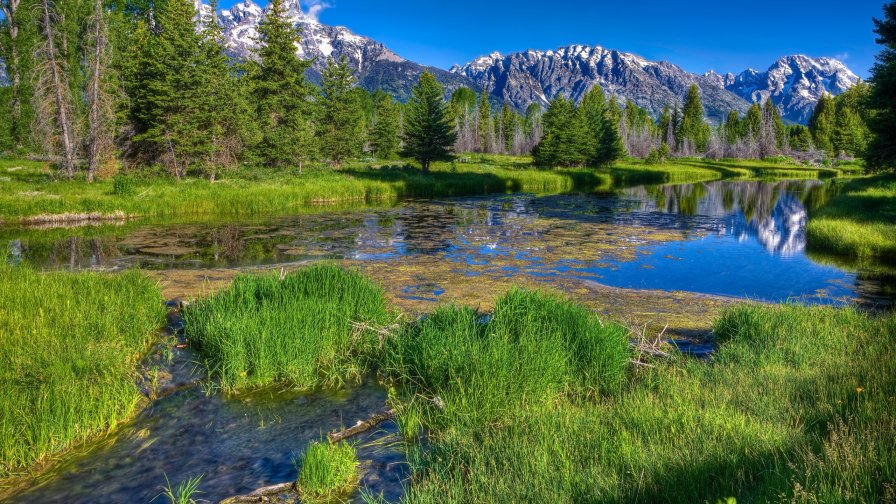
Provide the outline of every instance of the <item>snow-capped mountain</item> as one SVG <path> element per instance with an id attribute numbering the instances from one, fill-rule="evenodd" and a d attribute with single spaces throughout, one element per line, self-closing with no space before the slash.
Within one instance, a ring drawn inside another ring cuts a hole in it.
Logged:
<path id="1" fill-rule="evenodd" d="M 549 51 L 528 51 L 504 55 L 497 53 L 479 58 L 465 65 L 453 67 L 450 71 L 455 74 L 467 76 L 479 85 L 486 88 L 501 101 L 505 100 L 519 108 L 524 108 L 533 102 L 545 105 L 557 95 L 562 94 L 577 101 L 595 84 L 600 84 L 606 92 L 623 99 L 630 99 L 656 116 L 660 114 L 663 108 L 681 102 L 691 84 L 697 84 L 700 88 L 707 114 L 712 120 L 719 121 L 731 110 L 746 110 L 748 104 L 741 98 L 716 85 L 711 78 L 692 74 L 670 63 L 649 61 L 637 55 L 603 48 L 599 46 L 573 45 Z"/>
<path id="2" fill-rule="evenodd" d="M 285 0 L 284 4 L 290 19 L 302 31 L 301 44 L 297 49 L 297 54 L 304 58 L 314 60 L 308 78 L 318 83 L 322 71 L 330 58 L 338 59 L 345 55 L 359 80 L 360 85 L 370 90 L 382 89 L 403 100 L 409 96 L 410 90 L 424 70 L 432 71 L 449 91 L 470 84 L 468 80 L 439 69 L 421 65 L 402 58 L 377 41 L 355 34 L 345 27 L 325 25 L 319 22 L 316 16 L 303 10 L 299 0 Z M 259 34 L 257 28 L 266 11 L 252 0 L 244 0 L 231 8 L 217 13 L 217 18 L 224 30 L 225 40 L 229 53 L 236 58 L 253 58 Z M 202 19 L 211 19 L 210 9 L 199 0 L 194 0 Z"/>
<path id="3" fill-rule="evenodd" d="M 835 95 L 841 94 L 857 83 L 859 78 L 840 61 L 830 58 L 813 58 L 801 55 L 783 57 L 776 62 L 764 73 L 749 69 L 736 76 L 729 74 L 716 83 L 752 103 L 763 102 L 770 97 L 781 110 L 785 120 L 798 123 L 806 123 L 820 97 L 826 92 Z"/>
<path id="4" fill-rule="evenodd" d="M 829 58 L 814 59 L 803 56 L 790 56 L 781 59 L 766 72 L 747 71 L 737 76 L 731 74 L 721 75 L 712 71 L 702 75 L 692 74 L 669 62 L 651 62 L 637 55 L 603 48 L 599 46 L 574 45 L 550 51 L 529 50 L 505 55 L 494 53 L 450 70 L 453 74 L 467 76 L 478 85 L 487 88 L 498 101 L 506 101 L 521 109 L 532 103 L 546 104 L 559 94 L 578 100 L 595 84 L 599 84 L 607 91 L 622 99 L 630 99 L 656 116 L 667 105 L 680 104 L 691 84 L 697 84 L 700 88 L 707 116 L 715 122 L 721 121 L 731 110 L 744 111 L 751 103 L 764 101 L 770 96 L 787 121 L 805 123 L 822 93 L 840 94 L 857 82 L 858 78 L 841 63 Z"/>

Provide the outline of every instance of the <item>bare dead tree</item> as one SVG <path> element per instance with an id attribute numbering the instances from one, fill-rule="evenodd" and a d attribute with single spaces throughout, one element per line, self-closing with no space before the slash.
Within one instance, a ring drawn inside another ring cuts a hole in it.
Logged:
<path id="1" fill-rule="evenodd" d="M 89 77 L 87 97 L 89 109 L 88 116 L 88 181 L 92 182 L 99 167 L 110 160 L 114 151 L 114 113 L 111 94 L 107 88 L 107 75 L 109 63 L 108 32 L 102 0 L 95 0 L 91 34 L 87 57 L 89 66 Z"/>
<path id="2" fill-rule="evenodd" d="M 35 54 L 37 83 L 35 89 L 35 109 L 40 133 L 43 137 L 43 142 L 49 153 L 55 152 L 55 146 L 59 144 L 62 150 L 63 166 L 70 179 L 75 176 L 75 151 L 76 147 L 74 127 L 72 121 L 72 104 L 64 60 L 61 56 L 57 47 L 57 36 L 56 29 L 57 17 L 53 6 L 49 0 L 40 0 L 40 29 L 43 39 Z"/>

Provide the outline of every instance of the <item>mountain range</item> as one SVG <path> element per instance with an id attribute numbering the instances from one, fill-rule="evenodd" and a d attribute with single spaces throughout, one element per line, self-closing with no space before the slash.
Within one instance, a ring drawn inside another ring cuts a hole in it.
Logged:
<path id="1" fill-rule="evenodd" d="M 402 101 L 407 99 L 420 74 L 425 71 L 431 71 L 449 92 L 463 86 L 487 90 L 495 103 L 507 103 L 521 111 L 533 102 L 546 106 L 558 93 L 577 100 L 596 83 L 622 100 L 630 99 L 656 116 L 666 106 L 680 105 L 691 83 L 699 86 L 707 115 L 713 122 L 719 122 L 732 110 L 743 112 L 752 104 L 771 98 L 789 123 L 806 123 L 822 93 L 840 94 L 858 82 L 858 77 L 841 62 L 831 58 L 816 58 L 800 55 L 782 57 L 765 71 L 749 69 L 737 75 L 731 74 L 721 75 L 711 71 L 701 75 L 688 72 L 671 63 L 649 61 L 637 55 L 596 46 L 573 45 L 549 51 L 529 50 L 508 54 L 493 53 L 447 71 L 406 60 L 375 40 L 355 34 L 347 28 L 320 23 L 316 16 L 303 11 L 298 0 L 284 0 L 289 19 L 302 31 L 301 45 L 296 50 L 300 56 L 314 60 L 308 75 L 313 82 L 319 82 L 321 72 L 330 58 L 346 57 L 361 86 L 369 90 L 383 89 Z M 215 13 L 199 0 L 194 0 L 201 20 L 210 21 L 214 15 L 223 28 L 228 52 L 233 58 L 252 58 L 258 36 L 257 27 L 265 10 L 251 0 L 244 0 L 231 8 Z"/>

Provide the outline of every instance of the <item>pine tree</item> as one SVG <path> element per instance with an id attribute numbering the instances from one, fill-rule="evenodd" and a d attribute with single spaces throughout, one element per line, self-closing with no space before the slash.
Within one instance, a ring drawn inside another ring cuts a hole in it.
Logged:
<path id="1" fill-rule="evenodd" d="M 322 154 L 338 168 L 347 159 L 359 154 L 363 146 L 363 125 L 364 118 L 359 97 L 353 91 L 356 81 L 344 54 L 338 63 L 331 59 L 322 74 L 323 102 L 319 131 Z"/>
<path id="2" fill-rule="evenodd" d="M 599 165 L 607 166 L 620 159 L 626 155 L 626 150 L 616 124 L 610 122 L 611 118 L 610 114 L 605 114 L 605 123 L 601 131 L 598 149 L 595 157 L 594 162 Z"/>
<path id="3" fill-rule="evenodd" d="M 319 146 L 315 133 L 316 125 L 315 90 L 306 82 L 305 73 L 311 62 L 300 60 L 296 54 L 296 45 L 300 39 L 300 34 L 288 17 L 283 0 L 271 0 L 265 15 L 258 28 L 259 36 L 259 47 L 256 54 L 260 62 L 250 70 L 258 112 L 258 124 L 264 136 L 258 146 L 258 156 L 267 165 L 277 167 L 298 166 L 300 173 L 304 163 L 318 158 Z"/>
<path id="4" fill-rule="evenodd" d="M 138 38 L 147 46 L 137 48 L 139 63 L 136 76 L 129 79 L 131 87 L 128 91 L 131 98 L 134 116 L 142 128 L 135 138 L 151 161 L 159 160 L 179 179 L 183 178 L 191 167 L 199 165 L 207 158 L 212 148 L 212 133 L 207 129 L 209 108 L 208 96 L 212 91 L 207 72 L 207 50 L 201 33 L 197 31 L 194 19 L 196 12 L 190 0 L 167 0 L 156 12 L 154 17 L 155 29 L 139 33 Z"/>
<path id="5" fill-rule="evenodd" d="M 404 155 L 416 159 L 422 166 L 423 172 L 428 172 L 432 162 L 451 159 L 451 147 L 456 138 L 442 87 L 431 72 L 424 72 L 420 77 L 418 84 L 414 86 L 411 97 L 406 106 L 404 125 L 405 129 L 403 138 L 405 143 Z"/>
<path id="6" fill-rule="evenodd" d="M 884 47 L 876 59 L 876 62 L 871 71 L 871 81 L 873 88 L 869 100 L 869 107 L 875 111 L 869 125 L 873 135 L 866 152 L 866 158 L 871 168 L 878 169 L 896 167 L 896 108 L 896 2 L 890 2 L 884 6 L 884 16 L 882 20 L 875 19 L 875 32 L 878 36 L 876 42 Z"/>
<path id="7" fill-rule="evenodd" d="M 742 127 L 740 117 L 737 111 L 732 110 L 728 115 L 724 124 L 723 128 L 726 140 L 730 143 L 734 143 L 742 138 Z"/>
<path id="8" fill-rule="evenodd" d="M 484 88 L 480 96 L 478 113 L 479 123 L 479 132 L 480 148 L 481 152 L 487 153 L 492 151 L 494 135 L 494 128 L 491 117 L 491 107 L 487 90 Z"/>
<path id="9" fill-rule="evenodd" d="M 102 0 L 94 0 L 89 33 L 89 42 L 86 46 L 85 58 L 88 63 L 88 82 L 86 94 L 89 109 L 87 149 L 88 159 L 88 181 L 92 182 L 96 173 L 102 165 L 110 163 L 114 155 L 115 118 L 114 89 L 109 75 L 110 63 L 110 53 L 107 16 Z"/>
<path id="10" fill-rule="evenodd" d="M 669 128 L 671 120 L 671 113 L 668 105 L 665 105 L 661 114 L 657 121 L 657 132 L 660 137 L 661 143 L 666 143 L 665 135 Z"/>
<path id="11" fill-rule="evenodd" d="M 596 159 L 599 151 L 604 128 L 608 122 L 606 98 L 600 85 L 596 84 L 583 95 L 579 108 L 584 120 L 585 126 L 587 129 L 587 140 L 583 147 L 585 156 L 589 159 Z"/>
<path id="12" fill-rule="evenodd" d="M 370 130 L 370 142 L 374 155 L 380 158 L 386 159 L 392 157 L 398 150 L 400 146 L 399 127 L 399 119 L 398 110 L 391 96 L 387 95 L 382 97 L 377 101 L 372 128 Z"/>
<path id="13" fill-rule="evenodd" d="M 544 167 L 557 167 L 580 166 L 588 160 L 588 150 L 582 147 L 589 145 L 589 129 L 586 124 L 585 114 L 577 109 L 572 101 L 559 94 L 551 103 L 543 118 L 543 135 L 541 141 L 533 150 L 534 161 L 536 165 Z"/>
<path id="14" fill-rule="evenodd" d="M 788 141 L 790 148 L 798 152 L 807 152 L 813 148 L 811 133 L 806 126 L 797 124 L 799 125 L 792 125 L 787 127 Z"/>
<path id="15" fill-rule="evenodd" d="M 816 105 L 810 118 L 808 126 L 812 135 L 815 146 L 831 155 L 835 154 L 834 149 L 833 140 L 834 132 L 836 128 L 836 104 L 834 98 L 825 92 Z"/>
<path id="16" fill-rule="evenodd" d="M 503 148 L 505 153 L 510 153 L 513 148 L 513 134 L 516 128 L 516 114 L 511 109 L 507 103 L 505 102 L 502 109 L 501 120 L 503 136 Z"/>
<path id="17" fill-rule="evenodd" d="M 0 13 L 4 17 L 0 21 L 0 58 L 4 63 L 9 84 L 8 89 L 3 90 L 8 97 L 4 108 L 0 108 L 0 114 L 9 119 L 3 121 L 8 129 L 10 146 L 14 151 L 19 151 L 26 147 L 29 142 L 29 133 L 33 112 L 29 98 L 33 91 L 28 77 L 32 62 L 31 58 L 38 32 L 37 7 L 26 0 L 0 0 Z"/>
<path id="18" fill-rule="evenodd" d="M 742 122 L 742 128 L 741 135 L 756 141 L 758 140 L 761 132 L 762 124 L 762 113 L 760 105 L 758 103 L 754 103 L 749 109 Z"/>
<path id="19" fill-rule="evenodd" d="M 704 150 L 709 136 L 709 129 L 704 120 L 704 111 L 700 95 L 699 87 L 695 84 L 692 84 L 685 99 L 682 114 L 681 123 L 679 126 L 677 134 L 679 141 L 689 141 L 695 146 L 697 150 Z"/>

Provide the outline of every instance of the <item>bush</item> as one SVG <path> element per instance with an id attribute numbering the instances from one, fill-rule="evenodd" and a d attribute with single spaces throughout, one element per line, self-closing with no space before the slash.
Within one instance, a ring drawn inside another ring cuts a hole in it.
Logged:
<path id="1" fill-rule="evenodd" d="M 347 495 L 357 485 L 358 479 L 357 468 L 359 463 L 353 447 L 344 442 L 333 445 L 323 442 L 310 444 L 302 454 L 296 464 L 299 468 L 299 475 L 296 486 L 302 497 L 302 502 L 329 502 L 341 496 Z"/>

